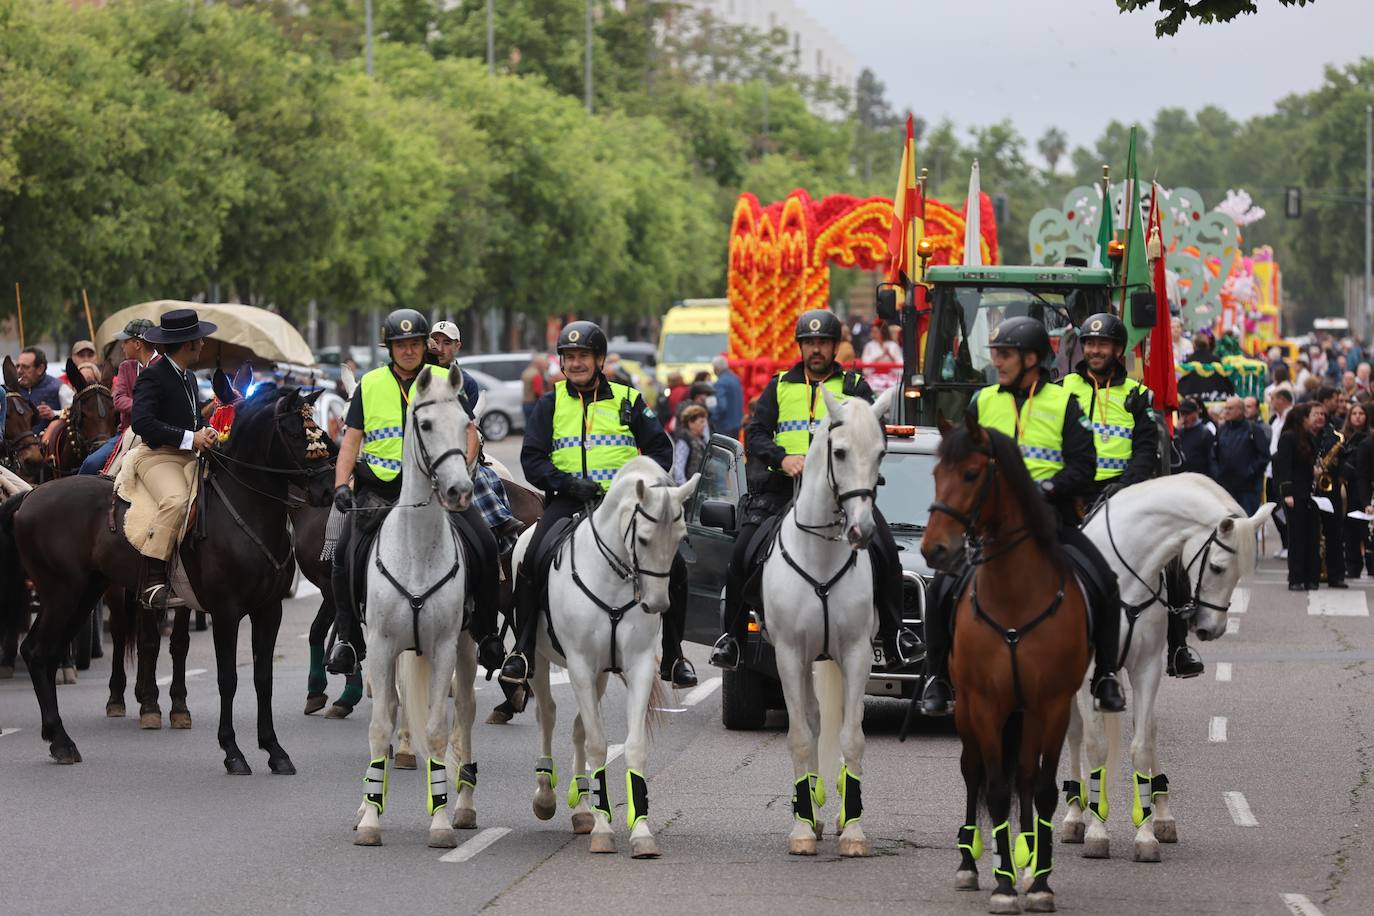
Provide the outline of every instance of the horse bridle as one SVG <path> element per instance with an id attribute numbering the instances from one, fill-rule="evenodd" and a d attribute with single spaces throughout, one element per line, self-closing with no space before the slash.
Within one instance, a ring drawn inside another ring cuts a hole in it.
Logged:
<path id="1" fill-rule="evenodd" d="M 438 493 L 439 485 L 437 475 L 438 469 L 443 463 L 456 455 L 462 457 L 464 465 L 468 465 L 466 449 L 457 447 L 451 448 L 443 452 L 437 458 L 432 458 L 423 436 L 418 428 L 419 421 L 419 413 L 422 408 L 432 406 L 440 402 L 436 399 L 415 403 L 411 409 L 412 419 L 418 427 L 414 431 L 414 435 L 419 448 L 421 463 L 421 469 L 425 472 L 431 483 L 431 497 Z"/>
<path id="2" fill-rule="evenodd" d="M 859 488 L 841 492 L 834 472 L 834 449 L 828 433 L 844 425 L 845 421 L 828 417 L 828 428 L 826 452 L 827 482 L 833 498 L 838 508 L 835 520 L 817 525 L 808 525 L 801 522 L 798 513 L 794 507 L 793 516 L 794 525 L 800 530 L 815 537 L 833 541 L 840 541 L 849 520 L 844 507 L 845 501 L 856 498 L 865 498 L 876 500 L 877 491 L 876 486 L 872 488 Z M 825 535 L 818 532 L 839 528 L 835 535 Z M 800 478 L 794 478 L 794 505 L 796 490 L 800 485 Z M 886 443 L 879 454 L 879 463 L 886 452 Z"/>
<path id="3" fill-rule="evenodd" d="M 26 442 L 32 438 L 35 447 L 41 448 L 41 440 L 38 432 L 31 428 L 25 432 L 13 438 L 4 438 L 4 445 L 7 460 L 14 462 L 17 458 L 18 452 L 27 447 Z M 34 409 L 28 399 L 18 392 L 6 392 L 7 401 L 13 400 L 19 402 L 18 412 L 22 414 Z"/>
<path id="4" fill-rule="evenodd" d="M 67 412 L 66 435 L 73 451 L 77 455 L 79 460 L 83 460 L 102 443 L 89 440 L 80 430 L 81 413 L 79 406 L 88 394 L 104 394 L 114 401 L 110 388 L 98 383 L 89 383 L 75 393 Z M 97 415 L 102 418 L 108 415 L 105 402 L 97 397 Z M 55 465 L 57 460 L 55 453 L 53 459 Z"/>
<path id="5" fill-rule="evenodd" d="M 232 470 L 236 467 L 274 476 L 301 477 L 321 472 L 319 466 L 312 467 L 294 456 L 291 446 L 282 431 L 283 421 L 289 418 L 290 413 L 282 409 L 283 396 L 274 406 L 272 425 L 274 441 L 280 444 L 293 463 L 291 468 L 281 468 L 252 462 L 222 453 L 217 449 L 208 450 L 202 454 L 218 462 L 239 485 L 263 497 L 290 505 L 290 500 L 265 491 L 245 481 Z M 304 422 L 306 408 L 302 408 L 301 417 Z"/>

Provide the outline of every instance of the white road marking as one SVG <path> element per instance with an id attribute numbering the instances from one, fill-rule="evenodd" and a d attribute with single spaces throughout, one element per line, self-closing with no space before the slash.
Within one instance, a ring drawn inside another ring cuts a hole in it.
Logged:
<path id="1" fill-rule="evenodd" d="M 1212 743 L 1223 743 L 1227 742 L 1227 718 L 1216 716 L 1211 718 L 1209 725 L 1208 741 Z"/>
<path id="2" fill-rule="evenodd" d="M 1224 632 L 1228 635 L 1233 635 L 1238 634 L 1240 627 L 1240 620 L 1236 618 L 1229 618 Z"/>
<path id="3" fill-rule="evenodd" d="M 1216 672 L 1215 677 L 1218 682 L 1230 682 L 1232 679 L 1232 663 L 1226 662 L 1220 662 L 1216 664 Z"/>
<path id="4" fill-rule="evenodd" d="M 1225 804 L 1235 824 L 1242 827 L 1257 827 L 1258 823 L 1243 794 L 1238 791 L 1228 791 L 1223 794 Z"/>
<path id="5" fill-rule="evenodd" d="M 189 679 L 206 673 L 206 669 L 188 669 L 185 674 L 186 678 Z M 173 677 L 169 675 L 156 680 L 157 686 L 167 686 L 172 683 Z"/>
<path id="6" fill-rule="evenodd" d="M 0 737 L 2 737 L 15 734 L 22 731 L 22 728 L 0 728 Z"/>
<path id="7" fill-rule="evenodd" d="M 651 707 L 652 711 L 663 713 L 679 713 L 688 711 L 685 707 L 681 708 L 659 707 Z"/>
<path id="8" fill-rule="evenodd" d="M 1281 898 L 1289 911 L 1296 916 L 1323 916 L 1322 911 L 1308 899 L 1305 895 L 1299 894 L 1286 893 L 1281 894 Z"/>
<path id="9" fill-rule="evenodd" d="M 623 744 L 612 744 L 607 747 L 606 766 L 623 755 L 625 749 Z"/>
<path id="10" fill-rule="evenodd" d="M 1238 587 L 1234 589 L 1229 609 L 1229 613 L 1239 615 L 1248 612 L 1249 589 L 1244 587 Z"/>
<path id="11" fill-rule="evenodd" d="M 481 830 L 478 834 L 442 856 L 439 861 L 446 863 L 461 863 L 469 860 L 492 845 L 507 834 L 511 832 L 511 828 L 503 827 L 492 827 Z"/>
<path id="12" fill-rule="evenodd" d="M 722 680 L 719 676 L 708 680 L 695 687 L 683 698 L 682 702 L 685 707 L 693 707 L 708 697 L 716 690 L 720 688 Z"/>
<path id="13" fill-rule="evenodd" d="M 1354 616 L 1365 617 L 1369 616 L 1366 594 L 1363 590 L 1323 590 L 1308 592 L 1308 614 L 1314 616 Z"/>

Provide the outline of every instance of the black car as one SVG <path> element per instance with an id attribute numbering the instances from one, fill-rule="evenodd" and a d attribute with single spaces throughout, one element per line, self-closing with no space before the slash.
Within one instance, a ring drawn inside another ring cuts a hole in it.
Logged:
<path id="1" fill-rule="evenodd" d="M 688 535 L 694 556 L 689 562 L 689 590 L 686 638 L 711 645 L 723 629 L 723 596 L 727 570 L 735 539 L 734 509 L 747 491 L 742 444 L 733 439 L 715 434 L 711 439 L 696 493 L 688 507 Z M 935 430 L 907 427 L 889 427 L 888 450 L 882 464 L 883 485 L 879 487 L 878 502 L 899 547 L 903 569 L 904 623 L 921 633 L 928 584 L 932 574 L 918 549 L 934 492 L 933 473 L 939 436 Z M 748 641 L 742 648 L 743 665 L 737 672 L 725 672 L 722 685 L 722 722 L 729 730 L 762 728 L 768 709 L 785 709 L 772 647 L 762 636 L 757 617 L 751 612 Z M 910 697 L 921 687 L 921 664 L 904 667 L 889 666 L 879 645 L 874 645 L 874 667 L 866 692 L 873 696 Z M 707 526 L 701 516 L 708 501 L 707 517 L 721 527 Z"/>

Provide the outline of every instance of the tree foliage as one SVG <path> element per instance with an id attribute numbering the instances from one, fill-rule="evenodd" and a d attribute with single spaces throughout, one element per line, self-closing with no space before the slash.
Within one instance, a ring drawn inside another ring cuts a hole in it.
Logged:
<path id="1" fill-rule="evenodd" d="M 1156 36 L 1175 35 L 1185 21 L 1190 19 L 1206 24 L 1218 22 L 1228 22 L 1243 14 L 1253 14 L 1257 12 L 1256 0 L 1116 0 L 1118 8 L 1125 14 L 1157 6 L 1160 16 L 1155 23 Z M 1304 6 L 1317 0 L 1278 0 L 1285 6 Z"/>

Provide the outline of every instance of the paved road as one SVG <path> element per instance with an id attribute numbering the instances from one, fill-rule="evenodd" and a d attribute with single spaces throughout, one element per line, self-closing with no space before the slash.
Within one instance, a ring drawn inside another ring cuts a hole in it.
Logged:
<path id="1" fill-rule="evenodd" d="M 48 761 L 28 680 L 0 681 L 0 822 L 5 828 L 0 910 L 7 913 L 90 911 L 155 913 L 340 912 L 568 912 L 600 907 L 646 913 L 757 912 L 985 912 L 986 895 L 954 892 L 955 835 L 964 807 L 956 737 L 934 726 L 902 745 L 894 738 L 903 709 L 891 700 L 868 704 L 864 821 L 876 855 L 866 860 L 839 860 L 829 838 L 815 860 L 788 858 L 790 767 L 782 721 L 756 733 L 726 733 L 719 724 L 717 681 L 667 702 L 654 735 L 650 763 L 651 818 L 665 857 L 651 862 L 588 854 L 584 837 L 572 837 L 564 810 L 548 823 L 530 814 L 537 729 L 529 713 L 506 726 L 477 725 L 479 831 L 464 833 L 457 855 L 429 849 L 415 773 L 394 774 L 382 849 L 354 848 L 350 829 L 365 765 L 367 701 L 345 722 L 302 716 L 310 598 L 290 601 L 276 656 L 276 714 L 280 736 L 300 771 L 296 777 L 268 776 L 264 754 L 255 750 L 248 639 L 241 638 L 237 727 L 255 775 L 228 778 L 215 739 L 217 707 L 209 633 L 192 635 L 191 731 L 140 732 L 136 719 L 103 718 L 109 655 L 59 693 L 68 726 L 86 761 L 62 768 Z M 1062 911 L 1082 913 L 1367 913 L 1374 873 L 1365 831 L 1374 728 L 1370 676 L 1374 647 L 1368 579 L 1350 591 L 1289 598 L 1279 564 L 1269 560 L 1247 583 L 1227 638 L 1204 647 L 1209 672 L 1193 682 L 1166 682 L 1161 697 L 1161 745 L 1182 840 L 1156 866 L 1131 863 L 1127 764 L 1113 785 L 1112 861 L 1083 861 L 1074 847 L 1060 847 L 1054 882 Z M 572 695 L 561 685 L 557 752 L 566 772 Z M 623 760 L 615 762 L 610 779 L 625 849 Z M 610 740 L 624 740 L 620 687 L 610 689 Z M 500 697 L 494 685 L 479 683 L 479 722 Z M 707 676 L 702 646 L 689 651 Z"/>

